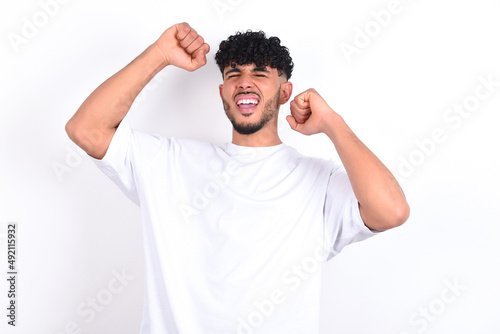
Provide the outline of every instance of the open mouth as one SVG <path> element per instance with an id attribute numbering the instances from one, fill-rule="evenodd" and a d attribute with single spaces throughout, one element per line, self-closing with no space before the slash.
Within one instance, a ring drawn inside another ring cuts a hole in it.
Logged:
<path id="1" fill-rule="evenodd" d="M 243 113 L 247 113 L 247 114 L 253 111 L 260 102 L 260 98 L 255 94 L 251 93 L 240 93 L 235 97 L 235 102 L 239 110 Z"/>

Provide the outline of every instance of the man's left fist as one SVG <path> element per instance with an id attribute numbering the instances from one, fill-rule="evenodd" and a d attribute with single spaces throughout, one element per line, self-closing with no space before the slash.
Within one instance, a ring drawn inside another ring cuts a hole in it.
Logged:
<path id="1" fill-rule="evenodd" d="M 287 116 L 286 118 L 291 128 L 305 135 L 310 135 L 323 132 L 321 129 L 326 118 L 334 112 L 316 90 L 311 88 L 302 93 L 298 94 L 291 102 L 290 105 L 291 115 Z"/>

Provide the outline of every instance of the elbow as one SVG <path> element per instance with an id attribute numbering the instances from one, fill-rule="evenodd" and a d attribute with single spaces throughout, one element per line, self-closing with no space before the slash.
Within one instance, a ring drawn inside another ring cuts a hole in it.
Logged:
<path id="1" fill-rule="evenodd" d="M 71 118 L 66 124 L 65 126 L 65 130 L 68 136 L 72 141 L 76 143 L 76 130 L 74 125 L 74 121 L 73 123 Z"/>
<path id="2" fill-rule="evenodd" d="M 112 137 L 115 129 L 106 133 L 105 130 L 91 127 L 88 126 L 88 123 L 82 123 L 79 119 L 72 118 L 65 124 L 65 130 L 68 136 L 73 142 L 87 153 L 87 154 L 96 159 L 102 159 L 105 155 Z"/>
<path id="3" fill-rule="evenodd" d="M 67 122 L 65 126 L 65 130 L 69 138 L 78 146 L 84 150 L 88 155 L 91 150 L 91 146 L 89 144 L 88 136 L 85 135 L 85 131 L 79 123 L 72 118 Z"/>
<path id="4" fill-rule="evenodd" d="M 393 209 L 392 216 L 389 221 L 388 224 L 389 228 L 393 228 L 396 227 L 403 225 L 408 219 L 410 215 L 410 209 L 409 205 L 405 200 L 404 202 Z"/>
<path id="5" fill-rule="evenodd" d="M 408 220 L 410 213 L 410 208 L 407 202 L 403 201 L 402 203 L 396 205 L 392 205 L 390 208 L 386 208 L 383 212 L 373 216 L 365 221 L 365 225 L 369 228 L 375 231 L 383 231 L 398 227 L 404 224 Z"/>
<path id="6" fill-rule="evenodd" d="M 71 118 L 66 124 L 65 127 L 65 131 L 71 141 L 73 141 L 76 145 L 80 147 L 86 151 L 85 147 L 83 147 L 82 143 L 83 143 L 82 139 L 81 130 L 80 124 L 73 119 L 75 118 Z"/>
<path id="7" fill-rule="evenodd" d="M 69 138 L 78 146 L 88 153 L 88 145 L 86 145 L 88 141 L 85 140 L 85 135 L 84 137 L 81 125 L 72 118 L 67 122 L 65 126 L 65 130 Z"/>

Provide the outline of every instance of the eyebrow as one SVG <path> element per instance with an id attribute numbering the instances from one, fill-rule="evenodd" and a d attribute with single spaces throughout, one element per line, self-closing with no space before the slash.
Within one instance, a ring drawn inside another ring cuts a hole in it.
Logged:
<path id="1" fill-rule="evenodd" d="M 254 67 L 256 68 L 252 69 L 252 72 L 262 72 L 269 73 L 269 69 L 268 71 L 267 67 L 263 66 L 264 67 Z M 238 72 L 236 73 L 240 73 L 242 72 L 241 69 L 237 68 L 231 68 L 225 73 L 225 77 L 226 76 L 231 73 Z"/>

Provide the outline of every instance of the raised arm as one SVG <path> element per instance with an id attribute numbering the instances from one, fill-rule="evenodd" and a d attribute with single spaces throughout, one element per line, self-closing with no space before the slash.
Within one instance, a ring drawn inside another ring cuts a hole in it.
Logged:
<path id="1" fill-rule="evenodd" d="M 295 97 L 291 104 L 291 116 L 286 116 L 291 128 L 301 133 L 308 135 L 322 132 L 326 134 L 332 141 L 347 172 L 350 181 L 359 204 L 361 216 L 366 226 L 372 229 L 381 231 L 401 225 L 406 221 L 409 215 L 409 207 L 402 190 L 394 176 L 374 154 L 362 143 L 346 124 L 341 116 L 336 113 L 314 89 L 310 89 Z"/>
<path id="2" fill-rule="evenodd" d="M 117 127 L 128 112 L 134 100 L 147 83 L 160 71 L 168 65 L 173 65 L 190 71 L 194 71 L 206 64 L 206 54 L 211 50 L 209 46 L 197 32 L 186 23 L 179 23 L 166 30 L 155 43 L 150 46 L 140 55 L 128 65 L 101 84 L 83 103 L 71 119 L 66 123 L 66 131 L 68 135 L 74 142 L 91 156 L 98 159 L 102 159 L 106 152 Z"/>

